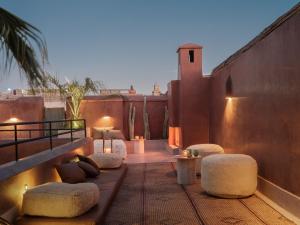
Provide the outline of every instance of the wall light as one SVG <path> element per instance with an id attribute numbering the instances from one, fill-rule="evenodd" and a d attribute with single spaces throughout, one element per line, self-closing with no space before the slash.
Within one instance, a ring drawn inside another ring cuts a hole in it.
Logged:
<path id="1" fill-rule="evenodd" d="M 13 117 L 9 119 L 9 121 L 14 123 L 19 121 L 18 120 L 16 117 Z"/>
<path id="2" fill-rule="evenodd" d="M 24 187 L 24 193 L 26 193 L 28 189 L 28 184 L 25 184 Z"/>
<path id="3" fill-rule="evenodd" d="M 106 115 L 101 118 L 105 119 L 110 119 L 111 117 Z"/>
<path id="4" fill-rule="evenodd" d="M 229 75 L 226 81 L 226 99 L 230 101 L 232 100 L 233 95 L 232 84 L 232 80 L 231 75 Z"/>

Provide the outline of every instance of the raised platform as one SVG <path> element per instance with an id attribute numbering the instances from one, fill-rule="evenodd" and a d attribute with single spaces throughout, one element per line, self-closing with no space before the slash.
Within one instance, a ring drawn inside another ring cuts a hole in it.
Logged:
<path id="1" fill-rule="evenodd" d="M 101 170 L 101 174 L 95 179 L 90 179 L 86 182 L 91 182 L 97 184 L 100 190 L 100 198 L 98 204 L 89 211 L 83 215 L 73 218 L 58 218 L 38 217 L 26 216 L 22 217 L 18 220 L 17 225 L 42 225 L 40 224 L 47 225 L 67 225 L 65 224 L 72 225 L 87 225 L 85 224 L 91 225 L 102 224 L 106 214 L 120 186 L 127 171 L 127 166 L 125 163 L 120 169 Z"/>

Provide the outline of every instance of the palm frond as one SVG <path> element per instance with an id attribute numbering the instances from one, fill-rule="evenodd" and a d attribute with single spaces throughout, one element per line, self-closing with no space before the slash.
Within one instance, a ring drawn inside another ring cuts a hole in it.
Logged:
<path id="1" fill-rule="evenodd" d="M 59 88 L 61 95 L 62 95 L 66 98 L 67 102 L 67 104 L 71 112 L 72 119 L 76 119 L 80 118 L 80 104 L 83 99 L 88 92 L 98 93 L 100 86 L 101 88 L 102 82 L 97 81 L 93 81 L 93 80 L 87 77 L 85 79 L 83 84 L 76 80 L 68 81 L 65 83 L 61 84 L 58 78 L 49 74 L 47 76 L 47 80 L 50 85 L 47 85 L 50 87 L 51 84 L 55 86 L 57 88 Z"/>
<path id="2" fill-rule="evenodd" d="M 39 61 L 38 61 L 34 47 L 35 44 L 41 56 L 42 62 L 43 63 L 48 60 L 47 55 L 47 49 L 46 44 L 44 40 L 41 35 L 41 33 L 38 29 L 11 13 L 0 7 L 0 52 L 2 51 L 4 57 L 3 66 L 3 71 L 9 71 L 11 68 L 13 60 L 16 62 L 21 71 L 25 76 L 30 86 L 31 87 L 46 86 L 44 73 Z"/>
<path id="3" fill-rule="evenodd" d="M 103 83 L 99 81 L 93 81 L 91 78 L 87 77 L 86 79 L 85 77 L 84 90 L 86 94 L 90 92 L 94 93 L 94 94 L 98 93 L 99 90 L 104 87 Z"/>

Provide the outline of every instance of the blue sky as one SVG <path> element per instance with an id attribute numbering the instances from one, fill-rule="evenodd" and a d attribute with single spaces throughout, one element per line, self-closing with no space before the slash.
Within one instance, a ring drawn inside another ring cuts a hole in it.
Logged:
<path id="1" fill-rule="evenodd" d="M 50 64 L 45 68 L 50 72 L 58 75 L 63 81 L 65 76 L 70 79 L 82 79 L 87 76 L 95 80 L 101 80 L 109 88 L 128 88 L 132 83 L 139 93 L 150 93 L 154 83 L 158 83 L 164 92 L 168 82 L 177 78 L 177 57 L 176 50 L 179 45 L 190 41 L 203 45 L 203 69 L 205 74 L 210 74 L 212 69 L 253 38 L 267 26 L 297 3 L 296 0 L 198 0 L 57 0 L 10 0 L 0 2 L 1 6 L 37 27 L 42 31 L 47 43 Z M 11 88 L 26 87 L 26 80 L 20 78 L 18 70 L 14 69 L 9 74 L 0 77 L 0 90 Z"/>

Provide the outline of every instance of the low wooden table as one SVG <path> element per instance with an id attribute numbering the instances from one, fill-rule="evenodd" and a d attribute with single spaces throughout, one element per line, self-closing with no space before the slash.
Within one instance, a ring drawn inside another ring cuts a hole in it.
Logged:
<path id="1" fill-rule="evenodd" d="M 175 156 L 175 157 L 177 160 L 177 183 L 180 184 L 192 184 L 196 182 L 196 160 L 200 158 L 201 157 L 189 157 L 179 156 Z"/>

